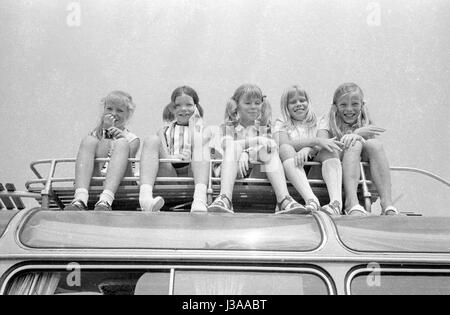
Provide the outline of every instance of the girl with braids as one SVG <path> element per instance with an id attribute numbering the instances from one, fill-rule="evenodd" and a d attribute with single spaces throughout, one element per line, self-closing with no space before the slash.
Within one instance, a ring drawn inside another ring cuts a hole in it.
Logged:
<path id="1" fill-rule="evenodd" d="M 226 104 L 225 122 L 221 127 L 220 135 L 213 143 L 214 151 L 223 157 L 223 162 L 221 166 L 221 193 L 208 208 L 208 212 L 218 212 L 233 213 L 232 198 L 236 177 L 245 178 L 249 177 L 264 178 L 266 174 L 272 185 L 276 195 L 277 201 L 276 214 L 308 214 L 309 212 L 289 195 L 284 172 L 278 153 L 277 145 L 272 138 L 270 129 L 271 109 L 270 105 L 258 86 L 250 84 L 244 84 L 237 89 L 232 97 Z"/>
<path id="2" fill-rule="evenodd" d="M 199 96 L 193 88 L 187 86 L 183 86 L 174 90 L 171 97 L 171 101 L 165 108 L 163 112 L 163 119 L 166 124 L 156 135 L 145 138 L 141 156 L 140 171 L 140 192 L 139 201 L 143 211 L 158 212 L 164 205 L 163 197 L 153 197 L 153 188 L 157 177 L 194 177 L 195 187 L 191 212 L 207 212 L 207 187 L 209 172 L 209 138 L 203 137 L 203 110 L 199 103 Z M 159 159 L 171 159 L 180 161 L 175 163 L 159 163 Z"/>

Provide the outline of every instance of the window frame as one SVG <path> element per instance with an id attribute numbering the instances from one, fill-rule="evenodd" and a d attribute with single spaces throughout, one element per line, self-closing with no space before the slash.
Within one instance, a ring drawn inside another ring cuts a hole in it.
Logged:
<path id="1" fill-rule="evenodd" d="M 310 274 L 319 278 L 324 284 L 328 291 L 328 295 L 337 295 L 336 286 L 332 277 L 324 270 L 317 266 L 312 265 L 308 265 L 296 267 L 267 267 L 247 266 L 243 265 L 237 266 L 225 266 L 189 265 L 177 265 L 135 264 L 131 265 L 123 264 L 80 264 L 81 268 L 81 272 L 88 270 L 96 270 L 100 271 L 115 270 L 141 270 L 168 271 L 169 275 L 169 290 L 167 295 L 173 295 L 175 284 L 175 275 L 176 271 L 227 271 L 250 272 L 286 273 L 303 274 Z M 12 268 L 4 278 L 1 284 L 0 291 L 0 295 L 5 295 L 10 284 L 14 277 L 21 273 L 28 271 L 67 271 L 68 264 L 31 264 Z"/>
<path id="2" fill-rule="evenodd" d="M 326 245 L 328 238 L 322 218 L 318 215 L 312 215 L 311 218 L 315 225 L 316 226 L 319 239 L 317 244 L 314 248 L 302 250 L 296 250 L 290 249 L 284 250 L 262 249 L 253 249 L 241 248 L 225 249 L 185 248 L 155 248 L 145 247 L 141 248 L 133 247 L 100 247 L 74 246 L 70 247 L 40 246 L 39 247 L 31 246 L 22 240 L 22 235 L 30 220 L 34 217 L 37 212 L 41 212 L 44 210 L 36 209 L 35 211 L 31 211 L 27 216 L 22 219 L 16 230 L 16 242 L 22 249 L 37 251 L 48 251 L 50 250 L 55 253 L 60 252 L 67 252 L 68 250 L 72 252 L 89 251 L 108 251 L 125 250 L 148 251 L 170 251 L 197 252 L 206 251 L 214 253 L 224 252 L 225 254 L 234 253 L 245 256 L 248 254 L 253 256 L 256 253 L 263 255 L 270 253 L 281 254 L 279 255 L 288 254 L 307 253 L 309 254 L 321 251 Z"/>
<path id="3" fill-rule="evenodd" d="M 405 275 L 417 273 L 424 274 L 442 273 L 450 275 L 450 266 L 431 266 L 427 268 L 425 267 L 394 267 L 390 266 L 388 267 L 384 267 L 381 265 L 379 269 L 368 268 L 367 266 L 363 266 L 357 267 L 352 270 L 347 274 L 345 282 L 345 295 L 353 295 L 351 287 L 353 281 L 360 275 L 366 273 L 372 273 L 375 271 L 381 273 L 392 273 L 400 275 Z"/>

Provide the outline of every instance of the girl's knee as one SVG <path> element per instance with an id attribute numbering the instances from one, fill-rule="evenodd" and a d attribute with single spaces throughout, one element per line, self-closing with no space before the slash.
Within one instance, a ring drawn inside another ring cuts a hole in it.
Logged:
<path id="1" fill-rule="evenodd" d="M 282 144 L 279 149 L 279 155 L 282 162 L 283 160 L 283 162 L 291 158 L 295 157 L 295 150 L 291 145 L 287 144 Z"/>
<path id="2" fill-rule="evenodd" d="M 130 145 L 127 139 L 123 138 L 115 140 L 115 150 L 125 151 L 129 152 L 130 148 Z"/>
<path id="3" fill-rule="evenodd" d="M 371 140 L 367 140 L 364 146 L 364 149 L 370 153 L 381 153 L 385 150 L 381 141 L 377 139 L 369 139 Z"/>
<path id="4" fill-rule="evenodd" d="M 349 148 L 344 151 L 344 156 L 360 156 L 363 150 L 363 145 L 361 142 L 357 142 L 356 144 Z"/>
<path id="5" fill-rule="evenodd" d="M 144 138 L 144 142 L 143 146 L 146 147 L 159 147 L 160 145 L 161 140 L 160 140 L 159 136 L 155 135 L 151 135 L 153 136 L 148 136 Z"/>
<path id="6" fill-rule="evenodd" d="M 330 152 L 326 150 L 321 150 L 317 156 L 316 161 L 323 162 L 324 162 L 331 159 L 336 159 L 340 160 L 340 156 L 336 151 Z"/>
<path id="7" fill-rule="evenodd" d="M 81 143 L 80 148 L 89 149 L 95 149 L 98 145 L 100 141 L 99 139 L 93 136 L 89 135 L 83 139 Z"/>

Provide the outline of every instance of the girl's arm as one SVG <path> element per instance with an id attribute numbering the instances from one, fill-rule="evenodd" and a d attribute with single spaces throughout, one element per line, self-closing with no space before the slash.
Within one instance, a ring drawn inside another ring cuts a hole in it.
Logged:
<path id="1" fill-rule="evenodd" d="M 313 138 L 305 138 L 298 140 L 294 141 L 290 140 L 286 132 L 278 132 L 279 145 L 288 144 L 292 146 L 298 152 L 305 148 L 309 148 L 313 151 L 309 152 L 314 155 L 322 149 L 324 149 L 330 152 L 341 151 L 342 146 L 341 142 L 337 141 L 334 139 L 330 139 L 330 133 L 326 130 L 319 130 L 317 133 L 317 137 Z"/>
<path id="2" fill-rule="evenodd" d="M 341 141 L 337 141 L 336 138 L 331 138 L 331 135 L 329 131 L 325 129 L 319 129 L 317 133 L 316 143 L 316 147 L 319 152 L 322 148 L 330 152 L 341 152 L 344 146 L 344 145 Z"/>
<path id="3" fill-rule="evenodd" d="M 360 128 L 354 131 L 354 134 L 356 134 L 360 136 L 366 140 L 372 139 L 378 136 L 386 131 L 386 129 L 381 128 L 374 125 L 369 125 Z"/>
<path id="4" fill-rule="evenodd" d="M 157 133 L 160 139 L 162 144 L 163 144 L 161 150 L 166 154 L 164 155 L 169 156 L 169 152 L 168 145 L 164 132 L 164 128 L 161 128 Z"/>
<path id="5" fill-rule="evenodd" d="M 278 144 L 280 146 L 284 144 L 288 144 L 292 146 L 297 151 L 298 151 L 306 147 L 308 147 L 312 148 L 318 145 L 317 140 L 317 138 L 305 138 L 298 140 L 294 141 L 289 139 L 287 132 L 283 131 L 281 131 L 274 134 L 274 137 Z"/>

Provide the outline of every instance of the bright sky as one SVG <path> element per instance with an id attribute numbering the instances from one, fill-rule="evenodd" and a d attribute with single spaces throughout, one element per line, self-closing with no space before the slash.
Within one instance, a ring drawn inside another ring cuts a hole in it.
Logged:
<path id="1" fill-rule="evenodd" d="M 129 92 L 134 98 L 138 108 L 129 129 L 140 136 L 155 133 L 162 124 L 161 113 L 173 89 L 181 85 L 190 85 L 198 91 L 208 124 L 221 123 L 226 101 L 240 84 L 250 82 L 260 85 L 272 104 L 276 118 L 279 114 L 279 99 L 284 88 L 295 83 L 304 86 L 312 97 L 314 108 L 319 115 L 326 113 L 337 85 L 347 81 L 355 81 L 364 89 L 371 114 L 378 125 L 389 130 L 382 137 L 392 165 L 423 168 L 450 179 L 449 159 L 450 77 L 450 2 L 446 0 L 384 0 L 376 1 L 354 0 L 227 0 L 221 1 L 199 0 L 78 0 L 1 0 L 0 5 L 0 37 L 2 41 L 0 52 L 0 142 L 2 149 L 0 157 L 0 182 L 14 182 L 22 191 L 26 180 L 33 178 L 29 165 L 30 161 L 51 158 L 75 157 L 80 139 L 94 127 L 101 111 L 98 101 L 111 90 L 119 89 Z M 449 188 L 421 176 L 394 173 L 394 196 L 402 210 L 412 210 L 427 214 L 448 214 Z"/>

